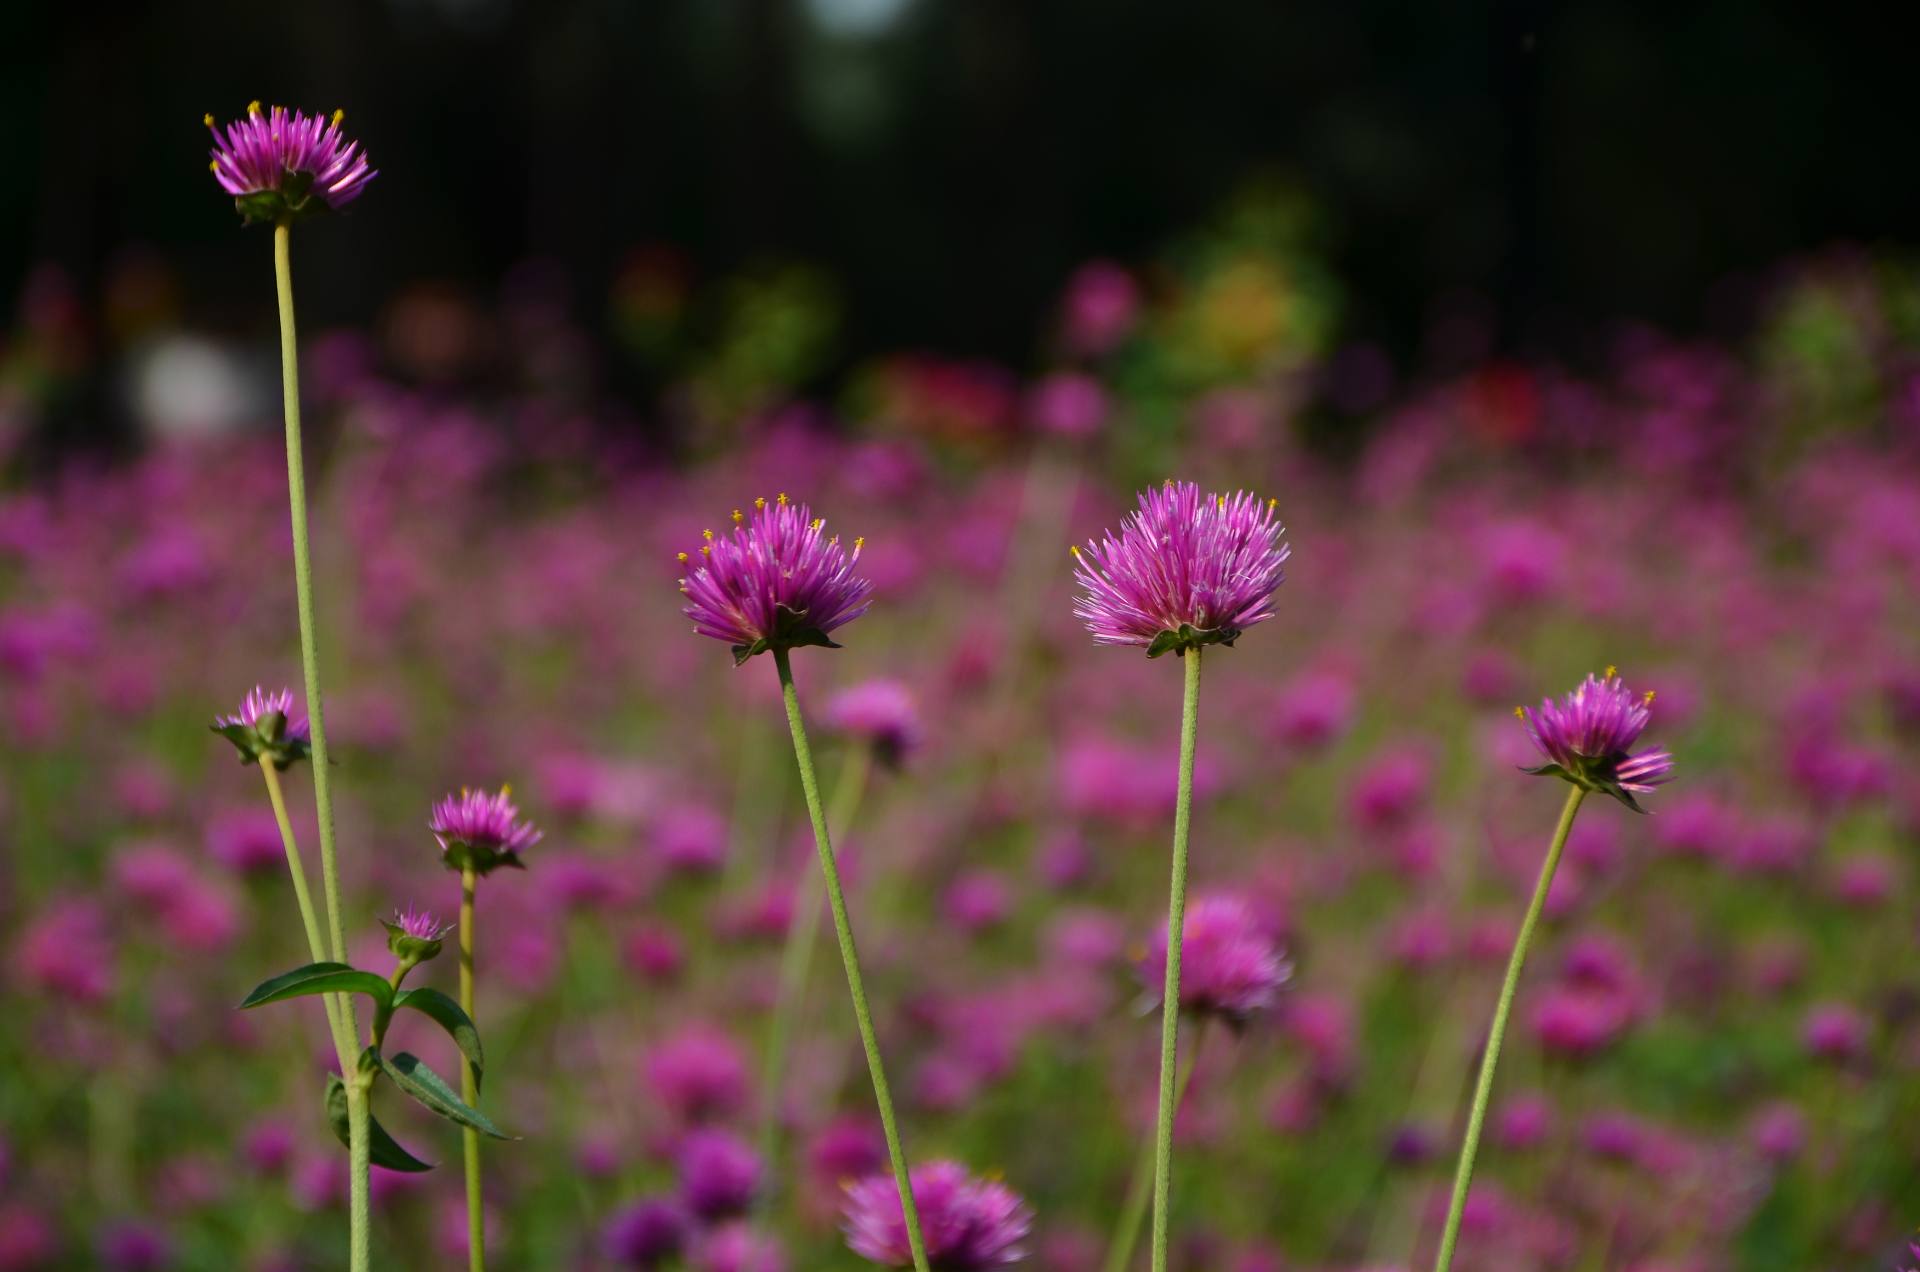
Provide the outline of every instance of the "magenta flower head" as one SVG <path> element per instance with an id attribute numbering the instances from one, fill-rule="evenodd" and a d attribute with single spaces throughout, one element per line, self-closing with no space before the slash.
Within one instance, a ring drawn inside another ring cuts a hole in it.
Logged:
<path id="1" fill-rule="evenodd" d="M 938 1160 L 913 1169 L 910 1177 L 929 1263 L 936 1272 L 980 1272 L 1021 1262 L 1027 1253 L 1021 1244 L 1031 1229 L 1034 1215 L 1024 1201 L 997 1179 L 972 1177 L 959 1163 Z M 843 1206 L 843 1228 L 849 1247 L 863 1258 L 885 1267 L 902 1268 L 913 1266 L 898 1186 L 891 1174 L 877 1174 L 847 1185 Z"/>
<path id="2" fill-rule="evenodd" d="M 441 950 L 443 941 L 454 925 L 440 923 L 431 912 L 415 909 L 410 903 L 404 911 L 395 909 L 392 920 L 380 920 L 388 933 L 388 945 L 391 953 L 408 968 L 436 957 Z"/>
<path id="3" fill-rule="evenodd" d="M 881 763 L 897 769 L 919 745 L 922 738 L 922 725 L 913 693 L 903 682 L 889 679 L 874 679 L 851 686 L 836 693 L 826 704 L 826 720 L 829 727 L 840 733 L 868 744 Z"/>
<path id="4" fill-rule="evenodd" d="M 857 538 L 850 553 L 841 547 L 838 537 L 824 537 L 824 519 L 813 518 L 808 507 L 780 494 L 774 502 L 756 498 L 751 515 L 735 509 L 731 535 L 717 536 L 709 529 L 697 558 L 683 551 L 677 559 L 694 567 L 679 585 L 688 602 L 682 611 L 694 621 L 696 632 L 731 644 L 737 666 L 759 653 L 808 645 L 837 648 L 829 633 L 866 613 L 873 585 L 853 573 L 865 541 Z"/>
<path id="5" fill-rule="evenodd" d="M 1545 699 L 1536 710 L 1517 706 L 1515 713 L 1548 763 L 1523 770 L 1531 774 L 1560 777 L 1588 790 L 1612 796 L 1636 812 L 1643 812 L 1632 795 L 1648 793 L 1669 780 L 1674 763 L 1671 754 L 1663 749 L 1631 750 L 1649 720 L 1654 691 L 1636 697 L 1621 681 L 1611 665 L 1599 677 L 1592 675 L 1557 702 Z"/>
<path id="6" fill-rule="evenodd" d="M 1288 551 L 1272 500 L 1263 503 L 1249 493 L 1203 495 L 1197 484 L 1171 481 L 1140 494 L 1138 509 L 1123 521 L 1117 537 L 1110 532 L 1101 542 L 1071 549 L 1077 563 L 1075 577 L 1083 592 L 1073 608 L 1100 644 L 1145 646 L 1149 658 L 1217 643 L 1230 646 L 1249 627 L 1272 616 L 1272 597 L 1283 580 Z"/>
<path id="7" fill-rule="evenodd" d="M 221 130 L 210 113 L 203 119 L 214 138 L 211 169 L 220 186 L 232 197 L 245 223 L 290 221 L 321 212 L 338 210 L 359 196 L 376 174 L 358 145 L 342 134 L 343 111 L 324 117 L 275 106 L 264 112 L 259 101 L 249 104 L 247 116 Z"/>
<path id="8" fill-rule="evenodd" d="M 511 788 L 505 785 L 496 794 L 463 788 L 458 795 L 449 795 L 435 805 L 428 827 L 441 845 L 446 865 L 455 870 L 473 869 L 483 876 L 502 866 L 524 868 L 518 853 L 540 841 L 543 835 L 532 823 L 520 819 L 519 810 L 511 799 Z"/>
<path id="9" fill-rule="evenodd" d="M 1273 1006 L 1292 969 L 1272 935 L 1245 899 L 1232 895 L 1197 896 L 1185 910 L 1179 1009 L 1195 1016 L 1218 1016 L 1234 1027 L 1243 1026 L 1250 1016 Z M 1157 1001 L 1164 983 L 1168 944 L 1168 928 L 1163 922 L 1154 935 L 1138 971 Z"/>
<path id="10" fill-rule="evenodd" d="M 285 688 L 270 693 L 257 684 L 243 699 L 237 713 L 217 717 L 211 729 L 227 739 L 238 749 L 243 765 L 270 761 L 278 771 L 284 771 L 298 760 L 307 758 L 310 750 L 309 723 L 305 715 L 294 715 L 292 692 Z"/>

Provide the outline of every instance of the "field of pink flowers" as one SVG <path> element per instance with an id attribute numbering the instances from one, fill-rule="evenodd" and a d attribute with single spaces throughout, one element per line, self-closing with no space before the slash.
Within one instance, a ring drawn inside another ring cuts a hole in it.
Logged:
<path id="1" fill-rule="evenodd" d="M 1893 1269 L 1920 1214 L 1920 860 L 1920 340 L 1914 275 L 1847 256 L 1783 272 L 1765 319 L 1739 348 L 1628 333 L 1594 370 L 1501 362 L 1398 387 L 1375 351 L 1334 348 L 1332 288 L 1259 217 L 1241 217 L 1148 269 L 1092 264 L 1069 283 L 1035 374 L 920 352 L 877 362 L 829 401 L 808 393 L 823 305 L 804 270 L 740 282 L 697 347 L 681 339 L 684 286 L 669 257 L 640 255 L 610 297 L 614 333 L 660 386 L 644 403 L 579 391 L 585 337 L 525 288 L 454 323 L 492 333 L 484 373 L 418 374 L 446 314 L 315 336 L 304 355 L 316 592 L 351 962 L 383 970 L 396 907 L 455 915 L 460 887 L 427 823 L 447 791 L 504 784 L 544 837 L 479 891 L 477 976 L 489 1114 L 517 1139 L 486 1147 L 487 1242 L 498 1268 L 855 1269 L 848 1204 L 888 1163 L 833 942 L 812 957 L 775 1083 L 764 1074 L 794 910 L 819 904 L 814 850 L 773 669 L 690 632 L 677 559 L 755 498 L 790 493 L 861 548 L 870 612 L 793 660 L 909 1155 L 1000 1179 L 1032 1216 L 1011 1257 L 1051 1272 L 1101 1269 L 1153 1121 L 1181 683 L 1179 660 L 1096 646 L 1077 617 L 1070 545 L 1098 538 L 1165 477 L 1275 498 L 1292 552 L 1271 620 L 1208 657 L 1194 777 L 1193 904 L 1244 915 L 1281 985 L 1182 1043 L 1198 1059 L 1175 1132 L 1171 1265 L 1195 1272 L 1424 1268 L 1433 1259 L 1487 1018 L 1564 789 L 1518 771 L 1539 760 L 1513 713 L 1610 664 L 1657 695 L 1647 736 L 1677 757 L 1647 816 L 1592 799 L 1574 829 L 1516 1005 L 1459 1250 L 1462 1269 Z M 235 1010 L 265 976 L 309 961 L 262 781 L 209 726 L 256 684 L 301 686 L 283 449 L 276 432 L 153 442 L 115 461 L 17 462 L 0 495 L 0 1002 L 0 1270 L 340 1267 L 348 1164 L 321 1107 L 334 1056 L 318 1003 Z M 372 1172 L 375 1267 L 455 1266 L 468 1244 L 458 1131 L 387 1092 L 376 1115 L 433 1172 Z M 0 350 L 8 437 L 18 442 L 61 379 L 104 373 L 62 355 L 65 311 L 43 291 Z M 429 1018 L 401 1013 L 391 1038 L 451 1074 L 461 1058 Z M 316 842 L 309 773 L 284 779 L 300 841 Z M 443 956 L 412 977 L 453 994 L 457 960 Z M 619 418 L 639 413 L 670 443 L 636 445 Z"/>

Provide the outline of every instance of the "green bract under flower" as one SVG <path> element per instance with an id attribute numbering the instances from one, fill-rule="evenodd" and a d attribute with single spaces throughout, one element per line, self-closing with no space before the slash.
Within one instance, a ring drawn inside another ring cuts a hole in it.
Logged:
<path id="1" fill-rule="evenodd" d="M 234 745 L 244 764 L 270 762 L 277 771 L 285 771 L 295 762 L 310 757 L 309 725 L 306 717 L 292 714 L 292 693 L 287 689 L 269 693 L 259 685 L 248 693 L 236 714 L 218 717 L 210 727 Z"/>

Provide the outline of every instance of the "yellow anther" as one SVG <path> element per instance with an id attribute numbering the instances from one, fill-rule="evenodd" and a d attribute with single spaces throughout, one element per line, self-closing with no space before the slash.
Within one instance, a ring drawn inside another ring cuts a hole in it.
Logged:
<path id="1" fill-rule="evenodd" d="M 1218 508 L 1222 511 L 1227 510 L 1228 500 L 1226 495 L 1222 494 L 1217 497 Z"/>
<path id="2" fill-rule="evenodd" d="M 780 492 L 777 496 L 777 503 L 781 506 L 786 506 L 789 502 L 789 498 L 785 492 Z"/>
<path id="3" fill-rule="evenodd" d="M 219 165 L 217 160 L 210 162 L 209 166 L 210 172 L 218 173 L 219 169 Z"/>
<path id="4" fill-rule="evenodd" d="M 855 538 L 854 545 L 855 550 L 858 551 L 862 549 L 864 545 L 864 537 L 860 536 Z"/>
<path id="5" fill-rule="evenodd" d="M 345 115 L 344 109 L 336 109 L 331 118 L 332 125 L 336 128 L 344 121 Z"/>
<path id="6" fill-rule="evenodd" d="M 500 794 L 504 798 L 510 798 L 512 789 L 510 783 L 503 783 Z"/>
<path id="7" fill-rule="evenodd" d="M 714 532 L 710 529 L 703 529 L 702 533 L 705 540 L 711 542 L 714 537 Z"/>
<path id="8" fill-rule="evenodd" d="M 700 550 L 703 556 L 706 555 L 710 555 L 711 551 L 711 545 L 703 545 Z"/>
<path id="9" fill-rule="evenodd" d="M 1517 719 L 1524 719 L 1526 714 L 1524 706 L 1516 706 L 1514 709 L 1514 714 Z"/>
<path id="10" fill-rule="evenodd" d="M 1610 664 L 1605 667 L 1603 678 L 1609 680 L 1615 678 L 1617 674 L 1617 666 Z"/>
<path id="11" fill-rule="evenodd" d="M 215 119 L 212 113 L 206 113 L 203 118 L 204 125 L 210 128 L 214 125 Z"/>
<path id="12" fill-rule="evenodd" d="M 1643 696 L 1643 701 L 1645 705 L 1651 705 L 1655 700 L 1657 690 L 1648 689 Z"/>
<path id="13" fill-rule="evenodd" d="M 1270 498 L 1267 503 L 1268 512 L 1273 513 L 1277 508 L 1277 498 Z"/>
<path id="14" fill-rule="evenodd" d="M 824 523 L 824 518 L 817 518 L 810 523 L 810 528 L 816 532 L 820 530 Z"/>
<path id="15" fill-rule="evenodd" d="M 261 113 L 262 107 L 262 103 L 257 99 L 249 103 L 247 109 L 247 113 L 251 116 L 257 116 Z"/>
<path id="16" fill-rule="evenodd" d="M 767 500 L 763 497 L 759 497 L 754 500 L 754 505 L 757 510 L 764 510 Z"/>
<path id="17" fill-rule="evenodd" d="M 1069 544 L 1069 553 L 1077 560 L 1081 558 L 1081 551 L 1077 545 Z"/>
<path id="18" fill-rule="evenodd" d="M 688 562 L 690 558 L 688 552 L 683 551 L 676 553 L 676 559 L 683 564 Z"/>
<path id="19" fill-rule="evenodd" d="M 744 515 L 741 509 L 735 508 L 731 514 L 732 520 L 737 524 L 741 523 L 744 519 Z"/>

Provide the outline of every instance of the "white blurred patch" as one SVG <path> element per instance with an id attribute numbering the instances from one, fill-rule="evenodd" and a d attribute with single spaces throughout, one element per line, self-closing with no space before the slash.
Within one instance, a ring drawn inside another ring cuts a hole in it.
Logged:
<path id="1" fill-rule="evenodd" d="M 866 38 L 881 35 L 900 21 L 913 6 L 916 0 L 804 0 L 804 8 L 817 26 L 826 34 L 846 38 Z"/>
<path id="2" fill-rule="evenodd" d="M 272 383 L 249 361 L 218 343 L 196 336 L 176 333 L 154 342 L 133 359 L 128 378 L 131 407 L 143 430 L 153 436 L 174 439 L 215 436 L 231 433 L 272 415 Z"/>

